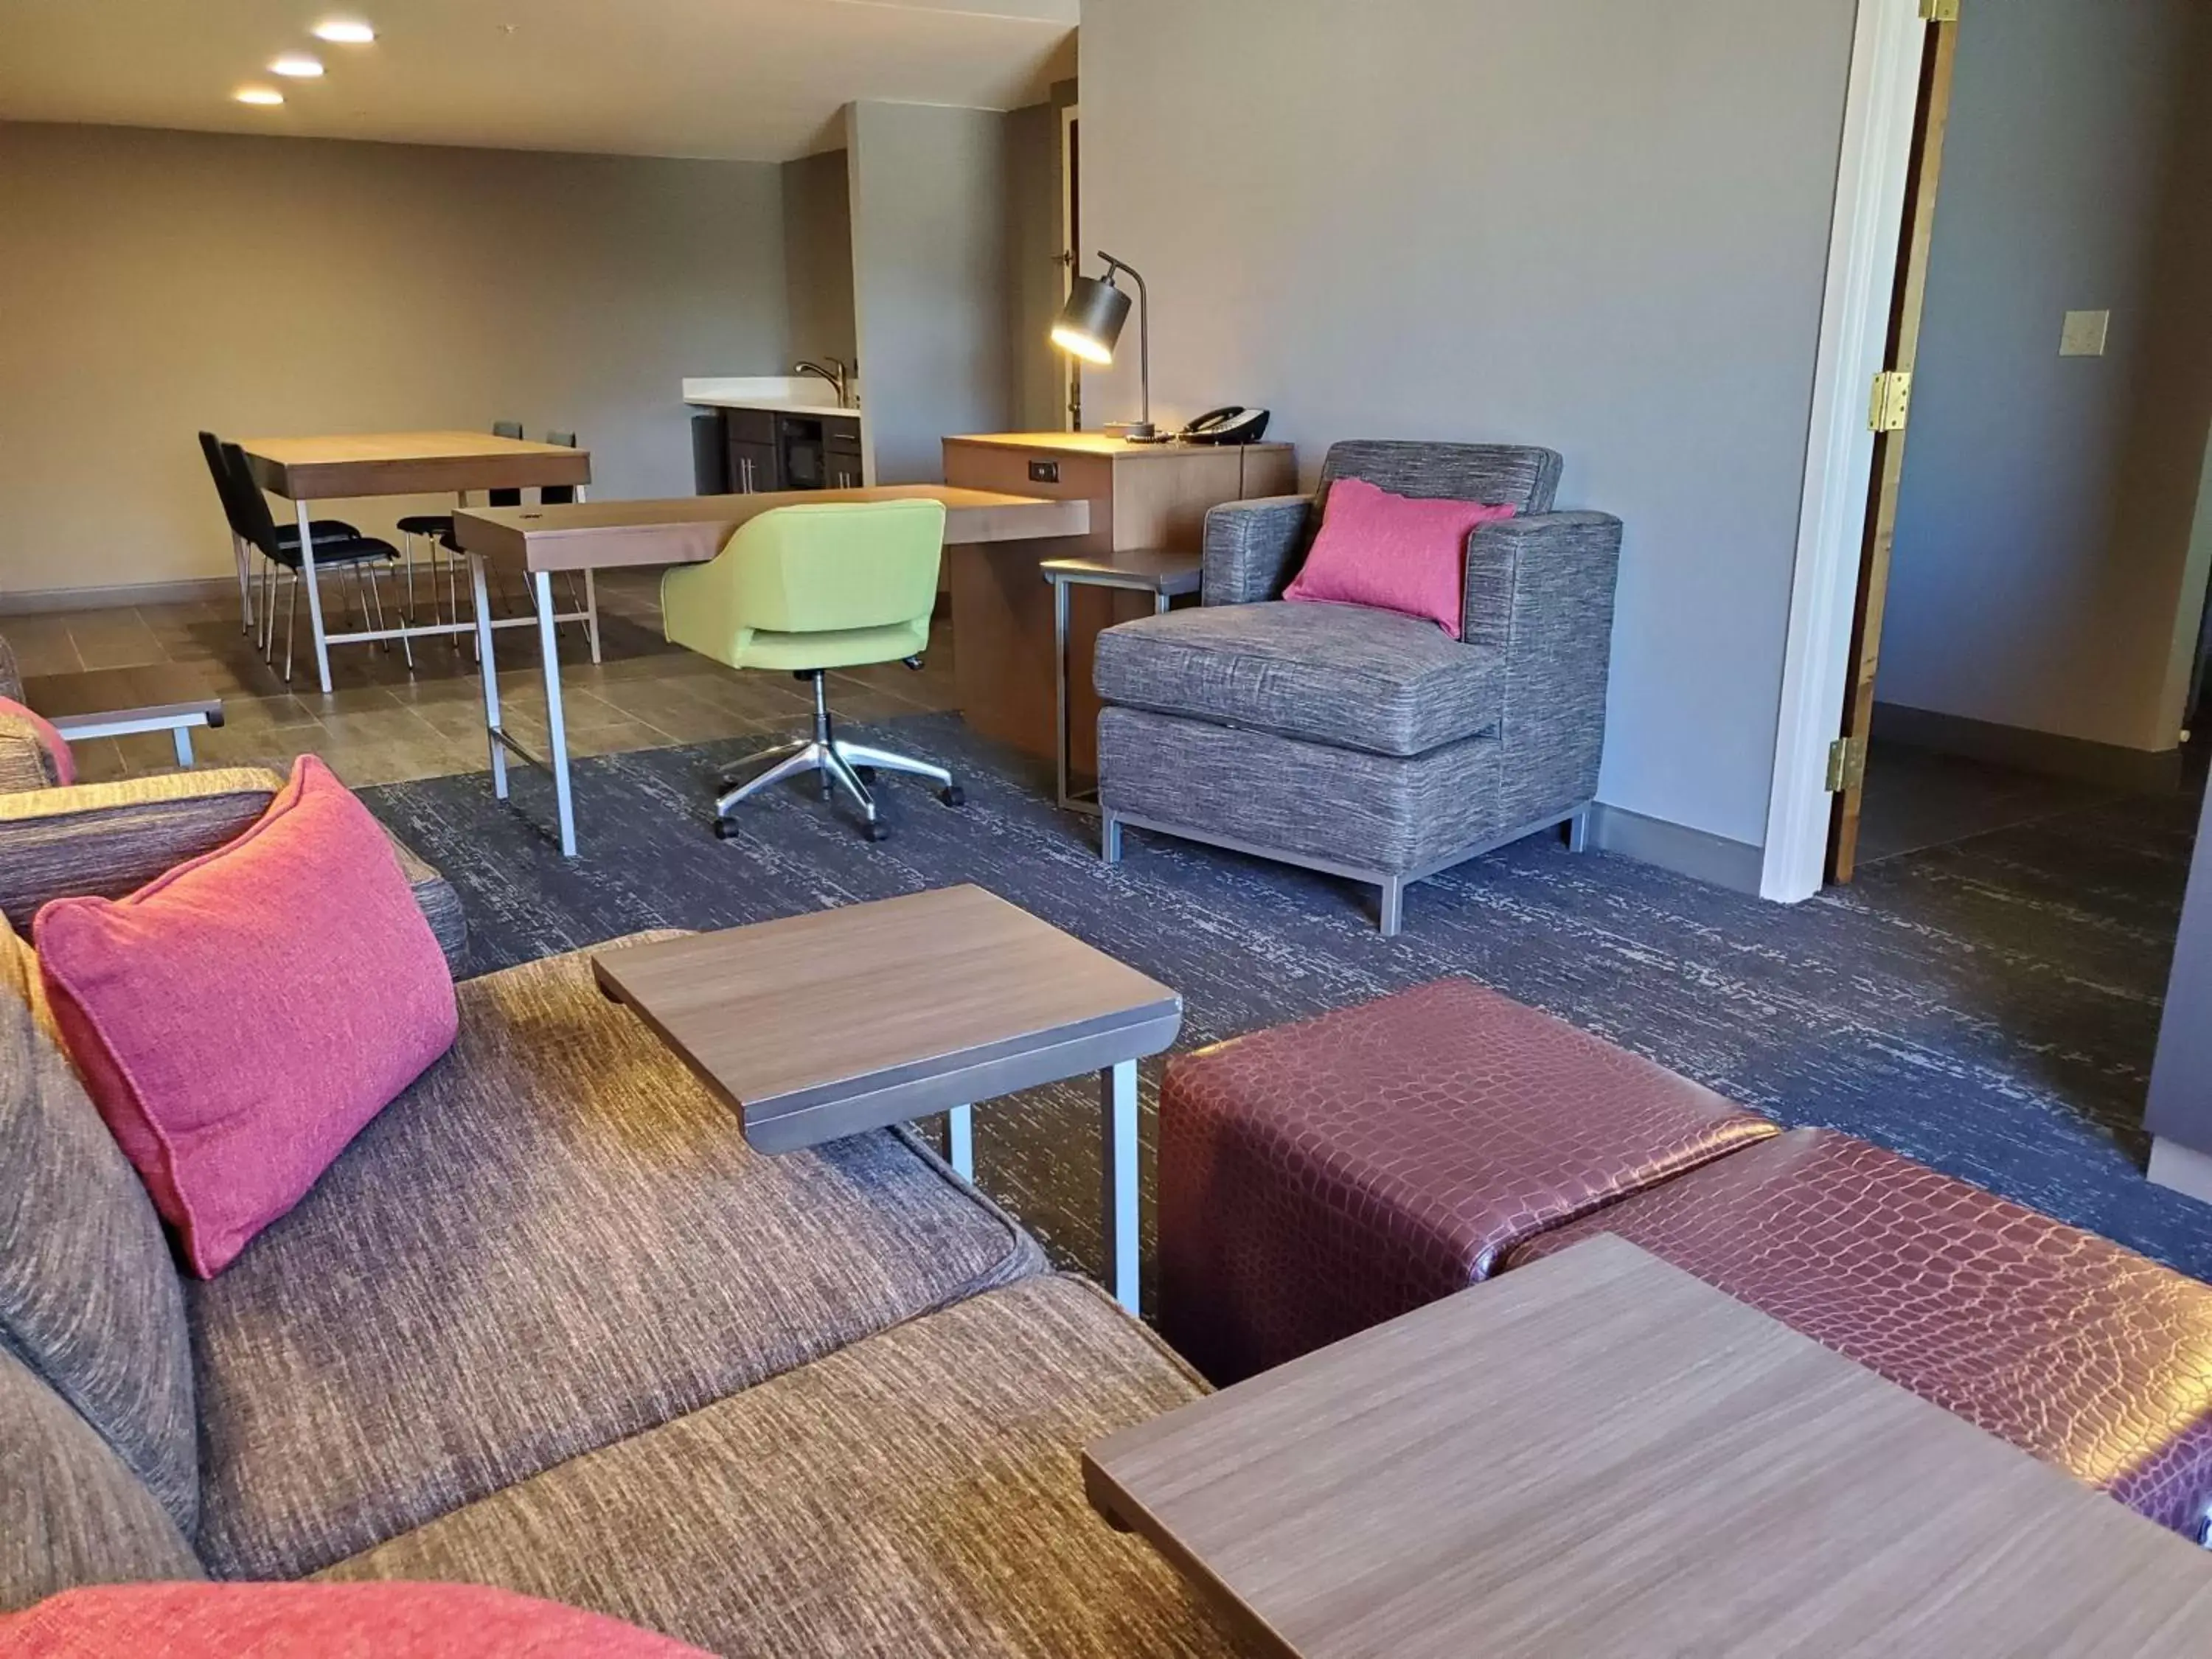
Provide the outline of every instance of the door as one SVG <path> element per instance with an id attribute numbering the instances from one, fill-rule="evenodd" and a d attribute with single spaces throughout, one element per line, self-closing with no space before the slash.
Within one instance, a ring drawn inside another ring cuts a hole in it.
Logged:
<path id="1" fill-rule="evenodd" d="M 1890 368 L 1870 390 L 1869 416 L 1876 434 L 1845 695 L 1843 730 L 1831 759 L 1830 787 L 1837 792 L 1831 824 L 1828 878 L 1847 884 L 1853 877 L 1887 589 L 1904 469 L 1911 377 L 1917 361 L 1959 28 L 1954 5 L 1937 6 L 1923 68 L 1886 362 Z"/>

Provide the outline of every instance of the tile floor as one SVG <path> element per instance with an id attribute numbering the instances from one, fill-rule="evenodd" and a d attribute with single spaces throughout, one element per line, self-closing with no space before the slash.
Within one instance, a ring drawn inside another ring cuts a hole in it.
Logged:
<path id="1" fill-rule="evenodd" d="M 3 617 L 0 624 L 26 676 L 168 662 L 195 665 L 225 702 L 225 726 L 195 735 L 198 764 L 288 766 L 299 753 L 314 751 L 356 787 L 486 769 L 480 685 L 471 656 L 445 641 L 418 641 L 411 674 L 398 649 L 355 644 L 331 650 L 333 692 L 317 691 L 303 623 L 291 686 L 283 683 L 281 611 L 275 670 L 263 663 L 255 642 L 241 631 L 236 600 L 221 599 Z M 657 571 L 624 571 L 600 579 L 603 663 L 592 665 L 580 625 L 562 629 L 563 688 L 570 753 L 580 756 L 647 749 L 761 733 L 763 739 L 801 734 L 808 720 L 809 690 L 787 674 L 732 672 L 666 642 L 660 636 Z M 940 617 L 923 672 L 891 665 L 833 674 L 830 704 L 838 716 L 857 721 L 954 707 L 950 624 Z M 544 704 L 534 636 L 517 629 L 500 634 L 501 690 L 507 728 L 523 743 L 543 752 Z M 174 767 L 168 736 L 158 733 L 73 744 L 81 777 L 89 782 Z"/>
<path id="2" fill-rule="evenodd" d="M 1861 867 L 1893 858 L 2033 823 L 2114 799 L 2122 793 L 2086 783 L 1893 743 L 1876 743 L 1869 751 L 1857 860 Z"/>

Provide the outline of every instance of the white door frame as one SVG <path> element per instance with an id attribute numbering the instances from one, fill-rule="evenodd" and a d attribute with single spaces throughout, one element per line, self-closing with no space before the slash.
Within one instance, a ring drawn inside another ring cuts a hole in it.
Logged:
<path id="1" fill-rule="evenodd" d="M 1929 30 L 1917 0 L 1860 0 L 1845 110 L 1786 645 L 1760 890 L 1767 899 L 1794 902 L 1813 896 L 1824 885 L 1833 799 L 1826 786 L 1828 750 L 1841 729 L 1875 447 L 1867 415 L 1873 377 L 1884 368 L 1923 55 Z"/>

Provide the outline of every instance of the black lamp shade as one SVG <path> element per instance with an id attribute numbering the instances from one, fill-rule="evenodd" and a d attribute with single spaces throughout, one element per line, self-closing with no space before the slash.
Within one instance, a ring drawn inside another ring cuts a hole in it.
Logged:
<path id="1" fill-rule="evenodd" d="M 1073 281 L 1069 295 L 1050 336 L 1055 346 L 1085 361 L 1100 365 L 1111 364 L 1115 347 L 1131 310 L 1132 301 L 1109 281 L 1078 276 Z"/>

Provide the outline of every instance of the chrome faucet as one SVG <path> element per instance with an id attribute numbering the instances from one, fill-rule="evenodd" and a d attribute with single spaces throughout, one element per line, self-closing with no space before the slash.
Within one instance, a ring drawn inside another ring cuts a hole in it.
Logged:
<path id="1" fill-rule="evenodd" d="M 854 366 L 848 364 L 838 357 L 830 356 L 827 366 L 811 360 L 802 360 L 794 364 L 793 374 L 797 375 L 811 375 L 827 380 L 835 389 L 837 405 L 842 408 L 851 407 L 848 394 L 849 377 Z"/>

